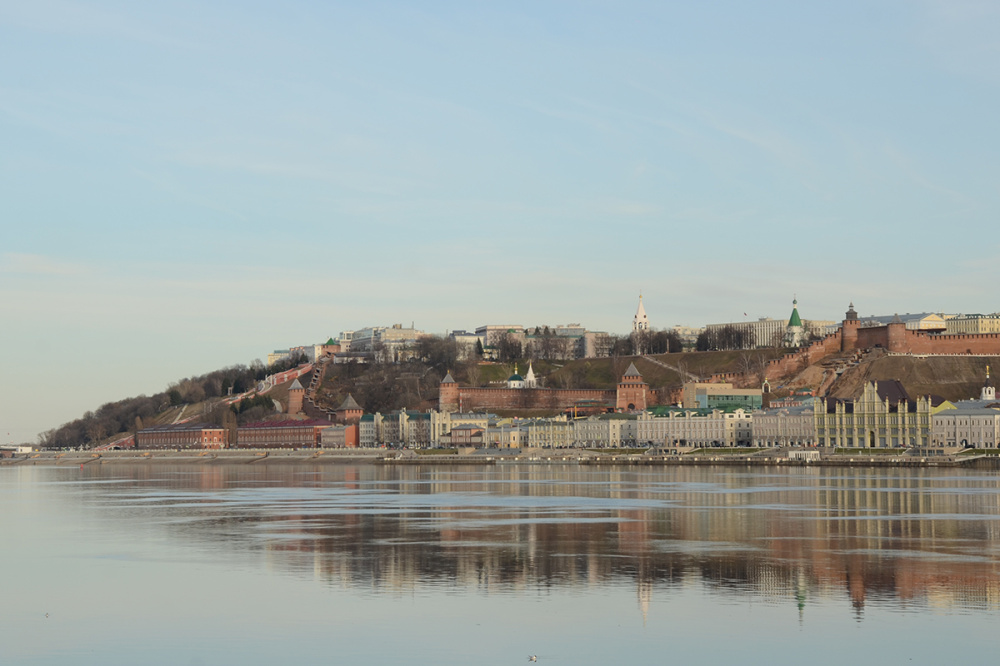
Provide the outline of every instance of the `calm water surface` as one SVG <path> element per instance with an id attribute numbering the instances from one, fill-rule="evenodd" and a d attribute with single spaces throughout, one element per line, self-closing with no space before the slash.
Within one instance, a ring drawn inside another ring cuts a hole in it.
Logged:
<path id="1" fill-rule="evenodd" d="M 945 470 L 802 469 L 763 471 L 728 468 L 603 468 L 551 465 L 449 466 L 172 466 L 0 467 L 0 664 L 521 664 L 531 653 L 552 664 L 890 664 L 995 663 L 1000 646 L 1000 482 L 995 473 Z"/>

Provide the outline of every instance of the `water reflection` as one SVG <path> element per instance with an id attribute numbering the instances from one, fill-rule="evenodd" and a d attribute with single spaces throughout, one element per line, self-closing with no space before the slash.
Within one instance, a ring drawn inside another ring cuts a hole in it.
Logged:
<path id="1" fill-rule="evenodd" d="M 652 596 L 697 583 L 713 594 L 797 600 L 801 611 L 813 598 L 848 601 L 859 618 L 868 604 L 961 610 L 997 609 L 1000 596 L 1000 488 L 993 474 L 947 470 L 795 469 L 768 473 L 704 467 L 649 469 L 541 465 L 457 466 L 328 466 L 315 468 L 241 465 L 171 466 L 165 465 L 91 465 L 81 470 L 27 468 L 14 471 L 24 483 L 50 483 L 108 523 L 140 525 L 203 550 L 231 556 L 235 566 L 259 566 L 260 557 L 276 570 L 374 594 L 435 589 L 503 594 L 532 589 L 585 589 L 627 585 L 634 588 L 640 608 L 646 609 Z"/>

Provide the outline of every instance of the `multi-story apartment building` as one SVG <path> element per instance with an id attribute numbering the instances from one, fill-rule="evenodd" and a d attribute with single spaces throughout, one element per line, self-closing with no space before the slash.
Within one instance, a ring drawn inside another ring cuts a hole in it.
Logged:
<path id="1" fill-rule="evenodd" d="M 349 348 L 349 352 L 369 353 L 374 354 L 379 361 L 386 362 L 392 362 L 405 359 L 413 354 L 412 349 L 418 339 L 426 334 L 412 327 L 404 328 L 400 323 L 389 327 L 378 326 L 368 327 L 352 332 Z M 343 339 L 340 348 L 345 349 Z"/>
<path id="2" fill-rule="evenodd" d="M 527 446 L 531 448 L 562 448 L 569 447 L 572 443 L 572 429 L 565 416 L 544 419 L 532 419 L 527 421 L 520 426 L 526 433 Z"/>
<path id="3" fill-rule="evenodd" d="M 932 415 L 931 447 L 992 449 L 997 447 L 1000 440 L 1000 409 L 987 406 L 988 401 L 974 400 L 953 403 L 953 408 L 940 410 Z"/>
<path id="4" fill-rule="evenodd" d="M 521 448 L 527 446 L 527 431 L 520 425 L 509 420 L 502 421 L 489 425 L 486 431 L 486 438 L 487 446 L 506 449 Z"/>
<path id="5" fill-rule="evenodd" d="M 514 336 L 519 341 L 523 341 L 525 333 L 524 326 L 511 324 L 512 325 L 486 325 L 477 327 L 475 332 L 477 336 L 484 340 L 484 346 L 495 347 L 503 337 L 509 334 Z"/>
<path id="6" fill-rule="evenodd" d="M 458 348 L 459 358 L 465 360 L 474 357 L 478 348 L 485 349 L 485 342 L 481 337 L 474 333 L 463 330 L 455 330 L 448 334 L 449 339 L 454 340 Z"/>
<path id="7" fill-rule="evenodd" d="M 637 416 L 633 414 L 599 414 L 577 419 L 572 422 L 573 438 L 575 446 L 586 448 L 614 448 L 626 446 L 633 446 L 637 444 Z"/>
<path id="8" fill-rule="evenodd" d="M 896 320 L 901 321 L 907 330 L 935 332 L 946 332 L 947 328 L 946 321 L 953 316 L 941 313 L 907 313 L 901 314 L 859 317 L 859 327 L 864 328 L 884 326 Z"/>
<path id="9" fill-rule="evenodd" d="M 778 347 L 791 344 L 796 347 L 810 337 L 823 337 L 836 327 L 836 322 L 829 320 L 821 320 L 801 319 L 794 306 L 792 316 L 787 320 L 762 317 L 754 321 L 732 322 L 705 325 L 704 331 L 718 331 L 726 327 L 751 333 L 753 342 L 752 347 Z"/>
<path id="10" fill-rule="evenodd" d="M 433 411 L 428 414 L 430 418 L 429 425 L 430 430 L 429 439 L 435 447 L 443 436 L 455 428 L 462 425 L 473 425 L 487 430 L 493 415 L 481 412 L 443 412 Z"/>
<path id="11" fill-rule="evenodd" d="M 639 414 L 636 424 L 636 437 L 639 444 L 673 447 L 693 446 L 698 447 L 723 447 L 750 446 L 753 440 L 751 412 L 741 409 L 690 409 L 671 407 L 655 407 Z"/>
<path id="12" fill-rule="evenodd" d="M 969 334 L 1000 333 L 1000 313 L 992 314 L 976 314 L 958 315 L 945 320 L 945 334 Z"/>
<path id="13" fill-rule="evenodd" d="M 806 403 L 764 411 L 754 412 L 752 420 L 753 442 L 755 446 L 763 448 L 783 446 L 814 446 L 816 442 L 816 427 L 813 402 L 811 397 Z"/>
<path id="14" fill-rule="evenodd" d="M 682 406 L 687 409 L 711 409 L 740 408 L 750 411 L 762 408 L 762 389 L 736 389 L 731 383 L 721 382 L 686 382 L 682 388 Z"/>
<path id="15" fill-rule="evenodd" d="M 205 423 L 183 423 L 156 426 L 137 431 L 135 439 L 137 449 L 179 449 L 196 448 L 217 449 L 228 448 L 226 429 L 216 425 Z"/>
<path id="16" fill-rule="evenodd" d="M 322 419 L 301 420 L 292 420 L 277 422 L 258 422 L 240 426 L 237 430 L 237 441 L 236 445 L 240 448 L 314 448 L 319 446 L 322 430 L 331 426 L 332 422 Z"/>

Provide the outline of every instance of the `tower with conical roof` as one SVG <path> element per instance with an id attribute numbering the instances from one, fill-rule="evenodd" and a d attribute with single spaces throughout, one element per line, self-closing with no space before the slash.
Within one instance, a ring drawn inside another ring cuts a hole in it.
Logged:
<path id="1" fill-rule="evenodd" d="M 636 333 L 649 330 L 649 321 L 644 308 L 642 295 L 640 292 L 638 307 L 633 320 L 632 332 Z"/>
<path id="2" fill-rule="evenodd" d="M 618 384 L 616 394 L 616 411 L 625 411 L 646 410 L 649 396 L 649 385 L 645 382 L 633 362 L 631 363 Z"/>
<path id="3" fill-rule="evenodd" d="M 524 388 L 537 388 L 537 380 L 533 370 L 532 364 L 529 359 L 529 368 L 524 378 Z"/>
<path id="4" fill-rule="evenodd" d="M 996 399 L 995 388 L 993 385 L 989 375 L 989 364 L 986 367 L 986 378 L 983 386 L 981 390 L 981 394 L 980 399 L 991 401 Z"/>
<path id="5" fill-rule="evenodd" d="M 288 398 L 288 406 L 287 413 L 293 415 L 303 411 L 303 405 L 305 390 L 297 377 L 289 387 Z"/>
<path id="6" fill-rule="evenodd" d="M 338 422 L 346 424 L 354 424 L 358 423 L 363 415 L 363 409 L 355 400 L 350 393 L 335 411 L 335 415 Z"/>
<path id="7" fill-rule="evenodd" d="M 439 403 L 438 410 L 443 413 L 448 413 L 460 410 L 460 392 L 458 383 L 456 383 L 449 370 L 439 386 Z"/>
<path id="8" fill-rule="evenodd" d="M 797 309 L 797 298 L 793 297 L 793 309 L 787 325 L 784 340 L 786 346 L 795 347 L 801 346 L 805 339 L 805 334 L 803 325 Z"/>

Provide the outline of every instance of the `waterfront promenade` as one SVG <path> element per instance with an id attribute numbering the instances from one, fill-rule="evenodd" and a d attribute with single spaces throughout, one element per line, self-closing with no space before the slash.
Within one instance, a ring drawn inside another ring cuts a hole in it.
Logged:
<path id="1" fill-rule="evenodd" d="M 893 467 L 963 467 L 1000 470 L 1000 457 L 983 455 L 922 457 L 918 455 L 847 453 L 819 450 L 819 458 L 810 460 L 791 459 L 781 450 L 754 450 L 722 449 L 717 453 L 710 451 L 681 455 L 660 455 L 652 452 L 640 453 L 570 449 L 479 450 L 457 454 L 427 455 L 410 450 L 362 449 L 299 449 L 241 450 L 166 450 L 144 451 L 38 451 L 0 459 L 1 466 L 77 466 L 135 464 L 160 465 L 164 464 L 205 466 L 225 464 L 274 465 L 399 464 L 405 465 L 442 464 L 476 465 L 523 464 L 635 465 L 648 466 L 730 465 L 771 467 L 808 466 Z"/>

